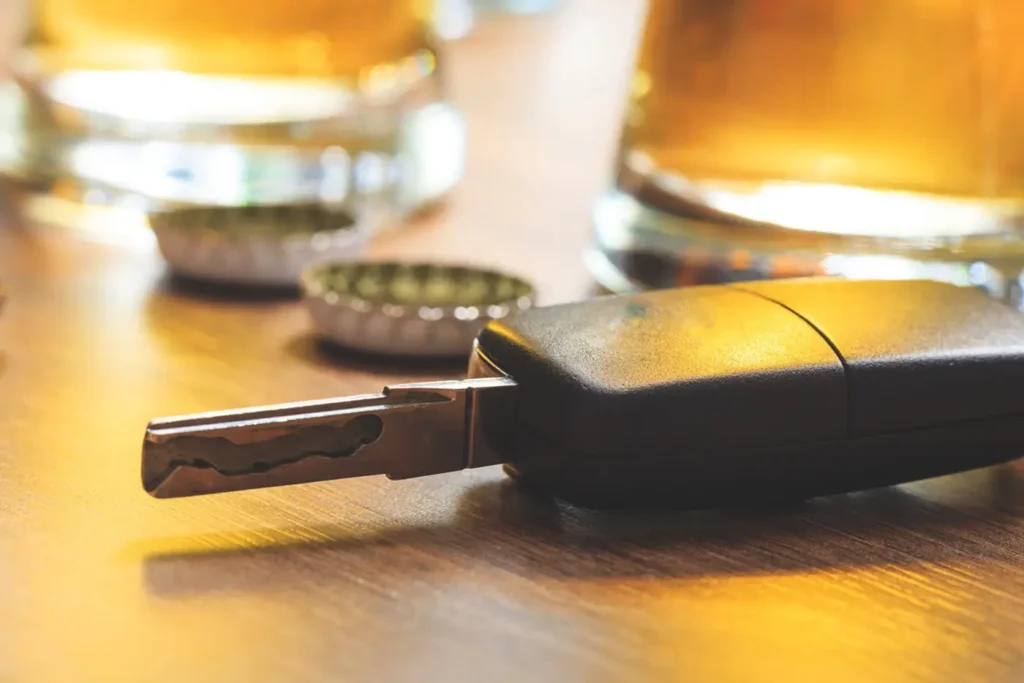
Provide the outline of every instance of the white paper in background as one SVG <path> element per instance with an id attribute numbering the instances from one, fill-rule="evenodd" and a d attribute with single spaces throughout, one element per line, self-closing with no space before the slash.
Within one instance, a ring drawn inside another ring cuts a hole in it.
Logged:
<path id="1" fill-rule="evenodd" d="M 22 36 L 24 26 L 25 8 L 28 0 L 0 0 L 0 78 L 5 78 L 8 74 L 8 70 L 10 66 L 14 51 Z"/>

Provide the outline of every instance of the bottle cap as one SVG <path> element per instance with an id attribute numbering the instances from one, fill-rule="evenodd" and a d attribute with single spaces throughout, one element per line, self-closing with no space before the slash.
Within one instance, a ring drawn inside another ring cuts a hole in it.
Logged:
<path id="1" fill-rule="evenodd" d="M 301 279 L 307 304 L 317 331 L 323 338 L 345 347 L 369 353 L 406 356 L 437 357 L 469 355 L 477 335 L 488 322 L 530 307 L 534 301 L 534 288 L 522 279 L 495 271 L 465 266 L 422 263 L 349 263 L 326 264 L 307 270 Z"/>
<path id="2" fill-rule="evenodd" d="M 262 286 L 296 286 L 304 269 L 317 262 L 352 258 L 360 255 L 371 237 L 368 227 L 361 224 L 349 212 L 314 204 L 233 207 L 198 206 L 152 213 L 149 219 L 161 252 L 173 271 L 185 276 L 228 284 Z"/>

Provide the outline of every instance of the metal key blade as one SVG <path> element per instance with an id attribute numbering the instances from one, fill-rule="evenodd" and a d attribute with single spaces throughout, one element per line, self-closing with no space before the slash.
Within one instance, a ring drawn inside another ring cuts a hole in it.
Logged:
<path id="1" fill-rule="evenodd" d="M 387 388 L 380 394 L 161 419 L 150 422 L 144 442 L 142 476 L 145 490 L 158 498 L 188 496 L 379 474 L 399 479 L 458 470 L 469 466 L 476 432 L 472 425 L 481 392 L 496 393 L 502 406 L 511 405 L 509 397 L 516 384 L 507 378 L 474 379 L 401 385 Z"/>

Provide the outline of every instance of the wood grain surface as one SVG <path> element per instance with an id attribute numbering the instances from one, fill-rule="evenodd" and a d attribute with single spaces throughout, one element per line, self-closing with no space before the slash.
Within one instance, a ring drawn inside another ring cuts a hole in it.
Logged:
<path id="1" fill-rule="evenodd" d="M 210 297 L 173 284 L 154 253 L 21 230 L 12 218 L 0 236 L 0 275 L 12 294 L 0 331 L 0 682 L 48 681 L 247 683 L 295 681 L 608 683 L 614 681 L 1020 681 L 1024 674 L 1024 468 L 1013 465 L 893 489 L 812 501 L 786 509 L 604 515 L 526 497 L 495 468 L 402 482 L 375 478 L 202 498 L 156 501 L 142 493 L 138 454 L 144 426 L 154 416 L 378 390 L 387 381 L 457 375 L 461 367 L 395 365 L 323 352 L 311 339 L 304 311 L 295 301 Z M 487 21 L 452 49 L 453 83 L 470 123 L 469 175 L 447 211 L 380 240 L 377 254 L 477 260 L 514 269 L 536 280 L 547 303 L 586 296 L 591 285 L 578 256 L 587 241 L 589 205 L 608 173 L 639 5 L 628 0 L 579 0 L 546 17 Z"/>

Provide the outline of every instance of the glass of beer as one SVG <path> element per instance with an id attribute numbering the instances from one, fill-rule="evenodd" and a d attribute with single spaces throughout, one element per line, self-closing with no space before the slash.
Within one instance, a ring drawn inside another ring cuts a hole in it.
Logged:
<path id="1" fill-rule="evenodd" d="M 416 210 L 442 199 L 461 176 L 463 139 L 461 118 L 447 99 L 441 80 L 442 59 L 432 31 L 433 0 L 213 0 L 30 0 L 28 37 L 16 61 L 17 102 L 6 107 L 19 113 L 19 153 L 8 164 L 8 172 L 46 185 L 53 193 L 97 203 L 144 203 L 147 207 L 181 203 L 228 205 L 342 200 L 355 194 L 387 198 L 402 212 Z"/>
<path id="2" fill-rule="evenodd" d="M 1015 0 L 650 0 L 624 121 L 613 186 L 595 208 L 595 247 L 589 256 L 595 273 L 609 288 L 621 290 L 692 282 L 824 274 L 881 277 L 928 277 L 970 284 L 1007 286 L 1021 272 L 1024 193 L 1024 6 Z"/>

